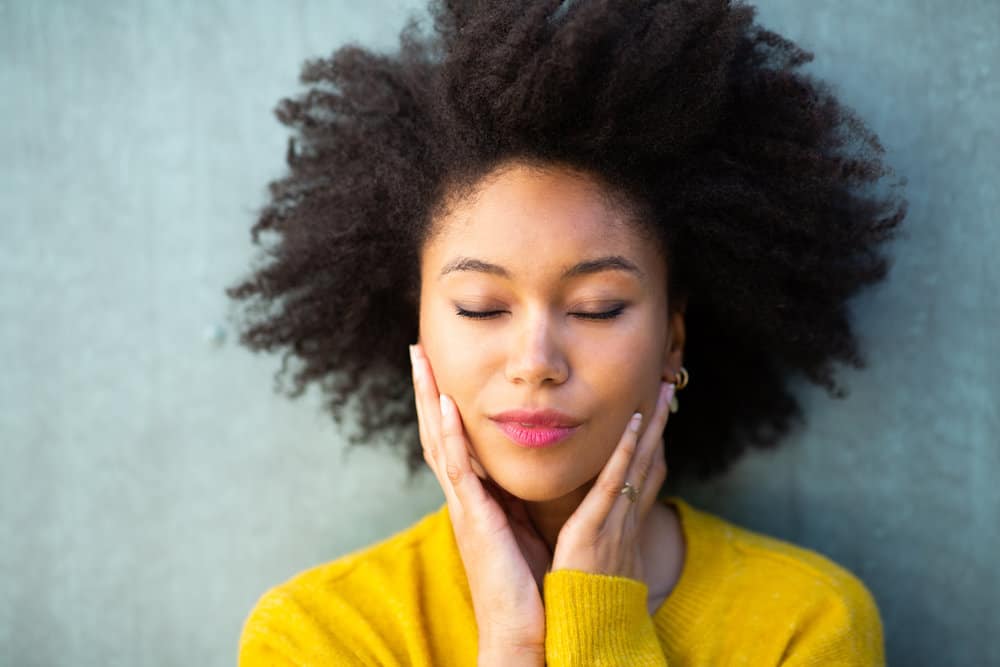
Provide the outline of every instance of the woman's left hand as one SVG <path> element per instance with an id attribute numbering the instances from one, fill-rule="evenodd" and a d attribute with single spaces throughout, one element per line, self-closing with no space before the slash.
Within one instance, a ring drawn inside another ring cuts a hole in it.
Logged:
<path id="1" fill-rule="evenodd" d="M 655 409 L 640 437 L 641 423 L 637 424 L 634 416 L 613 453 L 582 502 L 560 529 L 553 555 L 551 570 L 564 569 L 626 577 L 643 581 L 643 570 L 640 549 L 641 529 L 666 477 L 667 471 L 662 436 L 669 414 L 669 406 L 675 387 L 663 381 Z M 635 502 L 620 493 L 627 481 L 639 491 Z"/>

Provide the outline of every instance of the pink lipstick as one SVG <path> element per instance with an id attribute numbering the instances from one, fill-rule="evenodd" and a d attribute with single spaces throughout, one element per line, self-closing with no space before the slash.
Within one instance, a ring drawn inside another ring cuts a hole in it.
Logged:
<path id="1" fill-rule="evenodd" d="M 506 411 L 490 417 L 501 431 L 517 444 L 524 447 L 537 448 L 552 446 L 568 437 L 579 427 L 580 421 L 557 410 L 550 409 L 540 410 L 521 409 Z"/>

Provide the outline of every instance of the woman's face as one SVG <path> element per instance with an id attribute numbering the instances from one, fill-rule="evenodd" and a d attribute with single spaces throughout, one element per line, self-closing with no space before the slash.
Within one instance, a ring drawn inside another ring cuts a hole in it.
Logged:
<path id="1" fill-rule="evenodd" d="M 473 453 L 489 476 L 513 495 L 532 501 L 554 500 L 580 488 L 595 479 L 617 444 L 633 411 L 651 416 L 661 379 L 672 378 L 680 365 L 683 340 L 683 314 L 668 322 L 665 261 L 655 243 L 641 237 L 583 176 L 564 170 L 536 171 L 516 164 L 482 181 L 476 195 L 453 208 L 436 223 L 437 234 L 422 248 L 419 334 L 440 391 L 452 397 L 459 409 Z M 490 416 L 513 409 L 557 409 L 580 423 L 569 436 L 546 448 L 531 448 L 515 443 Z M 459 314 L 459 310 L 492 314 L 482 319 Z M 587 269 L 586 262 L 615 258 Z M 588 318 L 587 314 L 609 314 L 605 319 Z"/>

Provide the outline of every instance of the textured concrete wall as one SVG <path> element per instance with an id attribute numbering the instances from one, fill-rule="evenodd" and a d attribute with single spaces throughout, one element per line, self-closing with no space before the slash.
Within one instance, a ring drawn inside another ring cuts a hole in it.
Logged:
<path id="1" fill-rule="evenodd" d="M 407 488 L 402 465 L 384 451 L 354 452 L 345 460 L 342 433 L 326 420 L 312 393 L 293 403 L 271 393 L 278 358 L 253 357 L 226 336 L 224 287 L 246 270 L 251 251 L 247 232 L 267 180 L 281 173 L 286 134 L 270 113 L 278 98 L 295 91 L 299 63 L 350 39 L 387 48 L 414 2 L 111 1 L 0 2 L 0 347 L 7 361 L 0 380 L 0 665 L 232 665 L 241 622 L 261 591 L 300 570 L 402 529 L 440 503 L 440 492 L 428 477 Z M 759 19 L 817 53 L 808 69 L 829 79 L 883 139 L 891 163 L 909 179 L 909 235 L 894 245 L 896 261 L 888 282 L 856 302 L 854 310 L 872 367 L 842 373 L 853 393 L 843 402 L 802 386 L 810 424 L 778 452 L 750 457 L 722 481 L 678 490 L 691 501 L 753 528 L 817 549 L 857 572 L 874 591 L 884 616 L 892 665 L 1000 665 L 995 605 L 999 601 L 1000 417 L 998 211 L 1000 86 L 1000 6 L 993 0 L 945 3 L 761 0 Z"/>

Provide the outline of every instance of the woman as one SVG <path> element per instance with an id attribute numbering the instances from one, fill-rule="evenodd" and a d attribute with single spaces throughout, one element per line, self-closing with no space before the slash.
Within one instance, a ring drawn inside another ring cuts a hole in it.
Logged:
<path id="1" fill-rule="evenodd" d="M 350 397 L 356 400 L 363 441 L 384 432 L 407 449 L 411 470 L 426 462 L 447 498 L 439 510 L 380 543 L 300 573 L 264 593 L 243 626 L 240 665 L 884 665 L 881 620 L 870 590 L 852 573 L 816 552 L 736 526 L 662 491 L 667 472 L 707 477 L 724 472 L 748 447 L 776 446 L 800 410 L 784 385 L 795 370 L 841 397 L 829 370 L 834 358 L 863 366 L 846 314 L 846 299 L 885 276 L 888 261 L 876 251 L 906 215 L 904 202 L 859 193 L 886 173 L 877 138 L 821 84 L 793 70 L 812 56 L 753 22 L 754 8 L 721 0 L 431 3 L 434 31 L 427 37 L 411 22 L 392 57 L 349 46 L 306 66 L 301 78 L 313 88 L 279 108 L 279 117 L 299 133 L 287 152 L 291 174 L 278 182 L 252 233 L 276 232 L 270 263 L 228 293 L 256 303 L 241 341 L 255 349 L 288 348 L 301 362 L 293 395 L 320 381 L 338 422 Z"/>

